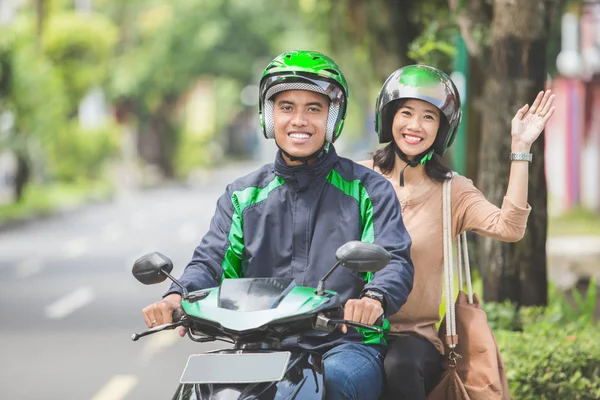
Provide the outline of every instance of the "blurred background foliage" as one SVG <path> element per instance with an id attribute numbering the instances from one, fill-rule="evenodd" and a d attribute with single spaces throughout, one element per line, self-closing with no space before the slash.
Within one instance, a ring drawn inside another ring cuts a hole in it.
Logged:
<path id="1" fill-rule="evenodd" d="M 350 110 L 346 128 L 348 147 L 354 142 L 373 141 L 364 134 L 371 129 L 372 103 L 383 78 L 399 66 L 411 62 L 426 62 L 450 70 L 455 53 L 456 25 L 447 6 L 433 0 L 420 2 L 294 0 L 285 2 L 228 0 L 181 0 L 169 2 L 150 0 L 132 0 L 125 2 L 113 0 L 78 1 L 66 0 L 2 0 L 12 9 L 10 17 L 0 26 L 0 112 L 4 121 L 0 142 L 4 150 L 10 150 L 17 159 L 18 171 L 14 180 L 14 201 L 21 201 L 28 185 L 101 178 L 107 161 L 124 159 L 123 151 L 129 151 L 137 166 L 148 165 L 166 178 L 183 178 L 196 168 L 209 165 L 228 155 L 229 139 L 226 133 L 240 114 L 247 114 L 256 107 L 256 84 L 265 65 L 276 54 L 294 48 L 316 49 L 332 55 L 347 73 L 351 86 Z M 91 123 L 82 122 L 82 101 L 99 90 L 107 113 Z M 199 103 L 204 109 L 193 108 L 194 89 L 207 98 Z"/>

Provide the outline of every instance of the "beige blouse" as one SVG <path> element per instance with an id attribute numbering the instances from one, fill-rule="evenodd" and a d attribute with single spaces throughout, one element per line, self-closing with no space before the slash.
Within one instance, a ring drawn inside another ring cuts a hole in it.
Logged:
<path id="1" fill-rule="evenodd" d="M 443 355 L 443 345 L 438 337 L 435 325 L 440 319 L 440 307 L 442 299 L 443 283 L 442 197 L 442 184 L 427 179 L 422 184 L 416 197 L 410 196 L 403 211 L 403 221 L 412 240 L 411 255 L 415 269 L 413 288 L 406 303 L 397 314 L 388 318 L 391 324 L 391 334 L 416 334 L 430 340 Z M 525 208 L 518 207 L 505 198 L 501 208 L 491 204 L 469 179 L 459 175 L 453 177 L 451 194 L 453 239 L 464 231 L 471 231 L 503 241 L 514 242 L 520 240 L 524 234 L 529 213 L 531 209 L 529 205 Z M 365 166 L 372 167 L 372 162 L 362 162 Z"/>

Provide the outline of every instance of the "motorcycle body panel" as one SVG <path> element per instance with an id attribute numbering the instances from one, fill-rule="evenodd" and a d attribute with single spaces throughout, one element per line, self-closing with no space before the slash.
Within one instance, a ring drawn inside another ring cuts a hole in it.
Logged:
<path id="1" fill-rule="evenodd" d="M 269 324 L 277 323 L 279 321 L 314 313 L 325 307 L 336 307 L 339 303 L 334 292 L 327 291 L 322 295 L 317 295 L 314 288 L 296 286 L 293 280 L 285 278 L 238 278 L 234 279 L 224 279 L 220 287 L 190 293 L 192 300 L 182 300 L 182 307 L 189 318 L 211 324 L 227 331 L 234 332 L 247 332 L 253 330 L 259 330 Z"/>
<path id="2" fill-rule="evenodd" d="M 284 377 L 281 381 L 246 384 L 179 384 L 173 400 L 263 400 L 284 400 L 324 399 L 324 376 L 322 372 L 322 365 L 320 356 L 306 352 L 292 352 Z M 230 353 L 235 350 L 223 350 L 215 353 Z"/>

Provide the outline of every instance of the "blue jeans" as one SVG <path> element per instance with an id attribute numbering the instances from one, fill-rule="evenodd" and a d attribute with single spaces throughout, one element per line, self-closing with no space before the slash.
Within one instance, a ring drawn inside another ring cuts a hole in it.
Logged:
<path id="1" fill-rule="evenodd" d="M 384 381 L 384 368 L 383 363 L 384 355 L 381 347 L 356 343 L 345 343 L 334 348 L 325 353 L 323 357 L 325 380 L 325 391 L 327 400 L 378 400 L 381 395 Z"/>

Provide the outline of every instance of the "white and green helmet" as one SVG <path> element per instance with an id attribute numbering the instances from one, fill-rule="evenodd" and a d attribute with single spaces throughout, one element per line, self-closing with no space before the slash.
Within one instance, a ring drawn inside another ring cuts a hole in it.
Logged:
<path id="1" fill-rule="evenodd" d="M 346 115 L 348 96 L 348 87 L 344 76 L 335 62 L 330 58 L 321 53 L 313 51 L 291 51 L 282 54 L 275 58 L 264 70 L 259 87 L 259 109 L 260 121 L 263 133 L 266 138 L 275 138 L 273 117 L 274 113 L 274 96 L 282 91 L 293 90 L 305 90 L 323 94 L 330 99 L 326 133 L 325 138 L 327 142 L 332 143 L 340 136 Z"/>
<path id="2" fill-rule="evenodd" d="M 398 106 L 401 100 L 416 99 L 428 102 L 439 109 L 443 118 L 435 141 L 431 150 L 441 156 L 447 150 L 454 140 L 462 116 L 460 96 L 456 87 L 448 75 L 436 68 L 425 65 L 411 65 L 399 69 L 390 75 L 383 85 L 376 102 L 376 108 L 375 129 L 378 135 L 380 143 L 386 143 L 393 140 L 392 129 L 392 122 Z"/>

